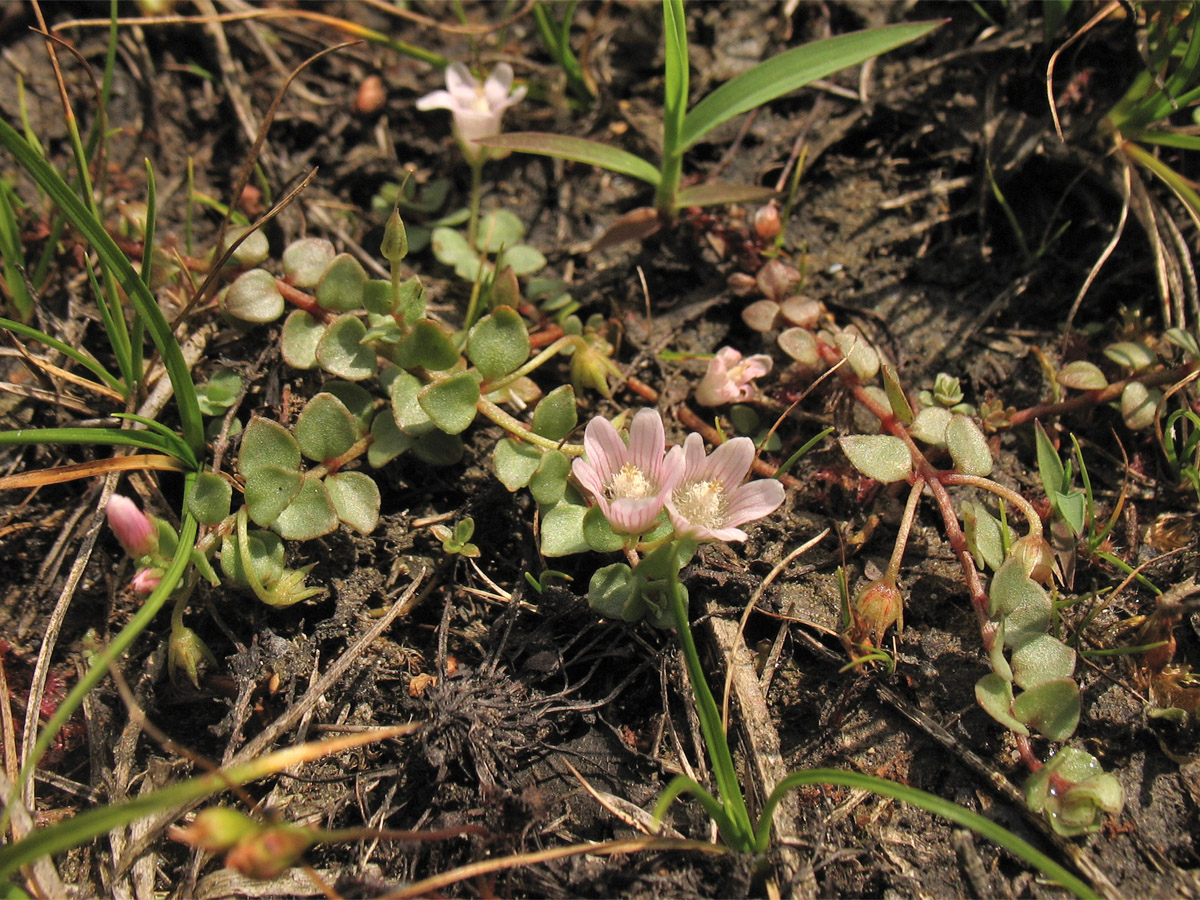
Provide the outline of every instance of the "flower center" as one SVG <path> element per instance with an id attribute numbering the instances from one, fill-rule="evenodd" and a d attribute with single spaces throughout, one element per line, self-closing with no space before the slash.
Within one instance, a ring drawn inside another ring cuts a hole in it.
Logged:
<path id="1" fill-rule="evenodd" d="M 656 488 L 637 466 L 630 462 L 626 462 L 611 478 L 606 488 L 607 499 L 642 499 L 653 496 Z"/>
<path id="2" fill-rule="evenodd" d="M 475 112 L 487 113 L 491 112 L 491 108 L 485 91 L 482 85 L 477 85 L 474 91 L 475 95 L 470 105 Z"/>
<path id="3" fill-rule="evenodd" d="M 675 490 L 672 497 L 675 509 L 687 522 L 706 528 L 723 528 L 728 520 L 728 498 L 723 484 L 718 479 L 692 482 L 682 485 Z"/>

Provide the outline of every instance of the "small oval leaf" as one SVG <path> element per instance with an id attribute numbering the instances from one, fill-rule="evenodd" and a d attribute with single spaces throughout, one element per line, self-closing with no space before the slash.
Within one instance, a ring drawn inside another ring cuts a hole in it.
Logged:
<path id="1" fill-rule="evenodd" d="M 853 435 L 838 439 L 839 443 L 853 466 L 864 475 L 886 484 L 904 480 L 912 473 L 912 460 L 907 447 L 900 438 L 890 435 Z"/>

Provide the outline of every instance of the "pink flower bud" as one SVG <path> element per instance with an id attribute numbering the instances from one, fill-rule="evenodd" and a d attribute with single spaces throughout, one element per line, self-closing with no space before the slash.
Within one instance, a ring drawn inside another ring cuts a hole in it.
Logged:
<path id="1" fill-rule="evenodd" d="M 778 209 L 773 202 L 759 208 L 754 215 L 753 223 L 756 234 L 763 240 L 771 240 L 780 234 L 783 229 L 781 217 Z"/>
<path id="2" fill-rule="evenodd" d="M 1051 547 L 1044 538 L 1028 535 L 1014 542 L 1010 550 L 1010 555 L 1018 561 L 1028 577 L 1034 581 L 1044 585 L 1049 584 L 1053 575 L 1055 562 Z"/>
<path id="3" fill-rule="evenodd" d="M 131 499 L 115 493 L 110 499 L 105 509 L 108 524 L 129 556 L 136 559 L 153 554 L 158 548 L 158 530 L 151 520 L 141 511 Z"/>
<path id="4" fill-rule="evenodd" d="M 139 570 L 135 575 L 130 585 L 134 593 L 143 596 L 149 595 L 160 584 L 163 573 L 162 568 L 150 567 Z"/>
<path id="5" fill-rule="evenodd" d="M 172 831 L 172 838 L 196 848 L 212 852 L 218 852 L 228 850 L 258 831 L 262 828 L 258 823 L 245 813 L 225 807 L 210 807 L 199 812 L 190 826 Z"/>
<path id="6" fill-rule="evenodd" d="M 843 636 L 844 642 L 851 648 L 865 644 L 878 647 L 885 632 L 894 623 L 899 634 L 903 632 L 903 597 L 892 579 L 882 578 L 870 583 L 857 594 L 850 605 L 851 622 L 849 632 Z"/>
<path id="7" fill-rule="evenodd" d="M 286 823 L 263 828 L 245 838 L 229 851 L 225 860 L 225 866 L 251 878 L 265 880 L 277 877 L 294 864 L 313 842 L 310 832 Z"/>

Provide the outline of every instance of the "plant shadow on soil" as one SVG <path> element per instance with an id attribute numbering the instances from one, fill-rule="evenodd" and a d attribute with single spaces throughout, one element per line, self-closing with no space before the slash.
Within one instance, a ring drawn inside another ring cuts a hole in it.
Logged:
<path id="1" fill-rule="evenodd" d="M 435 470 L 405 456 L 382 475 L 383 519 L 368 538 L 341 533 L 289 549 L 291 564 L 314 562 L 326 597 L 281 612 L 203 587 L 187 618 L 219 658 L 197 688 L 165 679 L 159 630 L 146 635 L 123 665 L 149 718 L 195 752 L 219 761 L 264 729 L 422 572 L 430 591 L 321 698 L 304 730 L 427 721 L 420 735 L 307 767 L 251 791 L 286 820 L 427 830 L 477 824 L 486 834 L 421 844 L 382 841 L 317 847 L 306 858 L 343 896 L 365 896 L 484 857 L 637 833 L 586 792 L 567 762 L 593 787 L 648 810 L 676 771 L 705 768 L 681 667 L 668 634 L 597 620 L 581 596 L 596 559 L 553 561 L 575 579 L 535 594 L 522 575 L 540 570 L 530 497 L 506 492 L 491 475 L 490 450 L 499 432 L 477 426 L 461 464 Z M 799 92 L 719 131 L 688 160 L 698 175 L 722 164 L 724 180 L 773 185 L 799 138 L 811 149 L 787 243 L 807 271 L 804 293 L 880 340 L 912 389 L 929 387 L 938 370 L 958 374 L 974 403 L 991 393 L 1020 408 L 1046 393 L 1035 351 L 1058 352 L 1058 327 L 1120 209 L 1103 179 L 1079 175 L 1079 159 L 1053 149 L 1045 109 L 1033 103 L 1047 51 L 1020 7 L 987 42 L 965 53 L 984 24 L 970 9 L 879 4 L 771 5 L 723 3 L 690 7 L 697 96 L 728 75 L 739 45 L 765 56 L 831 25 L 843 31 L 899 16 L 952 16 L 930 40 L 877 61 L 867 107 L 833 93 Z M 1018 784 L 1023 776 L 1006 733 L 975 705 L 974 685 L 987 666 L 955 562 L 930 511 L 921 514 L 901 579 L 909 600 L 894 673 L 839 672 L 837 566 L 845 559 L 852 582 L 888 557 L 898 499 L 891 490 L 860 496 L 833 444 L 804 459 L 784 509 L 736 548 L 707 547 L 686 574 L 697 613 L 735 618 L 785 553 L 828 525 L 836 533 L 767 587 L 747 625 L 746 644 L 761 652 L 779 646 L 765 701 L 786 768 L 839 767 L 905 781 L 983 813 L 1056 855 L 1053 844 L 963 760 L 967 751 Z M 646 243 L 590 254 L 585 250 L 614 217 L 649 200 L 633 185 L 584 167 L 517 156 L 487 165 L 485 206 L 512 208 L 584 309 L 613 317 L 624 333 L 618 360 L 672 406 L 686 402 L 705 363 L 661 360 L 661 349 L 707 354 L 727 342 L 746 352 L 771 352 L 771 342 L 744 327 L 729 277 L 763 262 L 748 240 L 747 209 L 687 216 Z M 858 791 L 810 788 L 798 795 L 791 861 L 677 853 L 575 858 L 498 873 L 448 890 L 502 896 L 743 896 L 765 894 L 773 878 L 784 894 L 812 896 L 1060 896 L 1009 855 L 921 811 Z M 402 166 L 453 177 L 460 202 L 467 185 L 442 120 L 415 112 L 412 102 L 440 80 L 427 67 L 363 45 L 322 59 L 299 83 L 329 105 L 289 93 L 262 153 L 265 176 L 279 187 L 320 165 L 314 187 L 272 225 L 272 247 L 307 232 L 377 247 L 382 223 L 370 198 Z M 1081 674 L 1085 715 L 1076 740 L 1123 781 L 1127 809 L 1099 833 L 1076 841 L 1124 896 L 1195 896 L 1200 794 L 1194 730 L 1147 718 L 1127 664 L 1108 661 Z M 220 73 L 226 64 L 198 24 L 125 34 L 114 99 L 113 196 L 141 198 L 140 156 L 151 155 L 162 186 L 161 232 L 182 232 L 184 160 L 195 157 L 198 191 L 223 198 L 251 142 L 237 125 L 226 80 L 199 78 L 184 63 Z M 631 149 L 649 148 L 661 92 L 656 6 L 586 6 L 603 101 L 583 119 L 529 101 L 510 111 L 507 127 L 621 134 Z M 93 489 L 50 486 L 7 517 L 0 544 L 7 571 L 1 620 L 8 680 L 19 699 L 65 567 L 42 568 L 69 511 L 96 503 Z M 47 816 L 80 807 L 68 786 L 97 790 L 119 772 L 165 779 L 169 753 L 130 737 L 116 692 L 100 688 L 47 765 L 60 779 L 38 789 Z M 61 637 L 57 678 L 71 680 L 86 630 L 110 637 L 133 611 L 118 546 L 104 533 Z M 1122 306 L 1157 314 L 1143 236 L 1130 231 L 1077 319 L 1117 328 Z M 33 128 L 56 154 L 63 136 L 43 50 L 18 13 L 0 31 L 8 66 L 24 69 Z M 1069 224 L 1040 260 L 1024 261 L 1012 229 L 985 189 L 983 135 L 1008 127 L 1045 138 L 1033 156 L 992 144 L 1000 185 L 1031 236 Z M 243 890 L 160 835 L 148 849 L 174 896 L 221 897 Z M 1138 526 L 1167 513 L 1195 516 L 1190 497 L 1138 486 L 1120 529 L 1122 552 L 1140 563 L 1152 557 Z M 243 23 L 228 25 L 249 107 L 263 111 L 282 82 Z M 278 416 L 286 398 L 309 397 L 320 382 L 270 358 L 244 409 Z M 781 428 L 785 456 L 826 423 L 852 427 L 845 396 L 822 388 Z M 465 58 L 466 42 L 353 5 L 341 11 L 364 24 Z M 445 556 L 421 519 L 474 517 L 480 566 Z M 996 439 L 1004 481 L 1031 495 L 1039 491 L 1029 435 L 1012 433 Z M 98 846 L 62 860 L 63 877 L 86 893 L 108 891 L 108 851 Z M 223 360 L 254 360 L 272 336 L 225 327 L 213 340 L 200 376 Z M 451 309 L 467 291 L 427 255 L 412 260 L 437 302 Z M 1114 416 L 1104 410 L 1066 424 L 1112 461 Z M 351 111 L 357 85 L 378 71 L 390 92 L 383 110 L 364 116 Z M 6 428 L 57 423 L 62 412 L 27 402 L 4 405 Z M 546 63 L 528 20 L 506 30 L 505 55 Z M 681 834 L 706 838 L 711 828 L 696 804 L 680 802 L 668 818 Z M 1129 595 L 1094 623 L 1098 633 L 1152 608 L 1150 597 Z M 61 321 L 81 314 L 67 276 L 40 300 Z M 1192 551 L 1146 569 L 1159 585 L 1176 584 L 1197 562 Z M 311 52 L 313 33 L 294 23 L 279 49 L 289 67 Z M 780 371 L 765 408 L 783 410 L 807 385 Z M 1112 586 L 1115 574 L 1091 562 L 1077 575 L 1076 594 Z M 26 451 L 23 468 L 82 460 L 87 450 Z M 1119 28 L 1098 37 L 1076 64 L 1083 69 L 1126 40 Z M 1198 659 L 1197 614 L 1178 628 L 1179 660 Z M 889 696 L 937 721 L 949 745 L 912 722 Z M 1108 498 L 1122 488 L 1119 461 L 1092 473 Z M 1124 431 L 1121 438 L 1154 476 L 1155 448 Z M 595 415 L 646 402 L 622 390 L 611 403 L 588 397 Z M 87 59 L 103 59 L 103 36 L 82 30 L 74 36 Z M 97 14 L 94 4 L 63 4 L 54 17 Z M 0 110 L 13 121 L 14 100 L 0 97 Z M 71 81 L 81 110 L 91 95 Z"/>

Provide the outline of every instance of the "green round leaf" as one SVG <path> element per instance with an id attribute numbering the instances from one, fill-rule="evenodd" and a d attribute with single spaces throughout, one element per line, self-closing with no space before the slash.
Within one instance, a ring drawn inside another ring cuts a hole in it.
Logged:
<path id="1" fill-rule="evenodd" d="M 999 521 L 982 505 L 969 501 L 964 501 L 961 508 L 965 535 L 968 547 L 974 557 L 977 567 L 982 571 L 986 565 L 996 571 L 1004 563 L 1005 554 Z"/>
<path id="2" fill-rule="evenodd" d="M 1046 681 L 1072 677 L 1077 659 L 1075 651 L 1059 640 L 1044 632 L 1030 637 L 1012 650 L 1011 663 L 1015 682 L 1024 689 L 1029 690 Z"/>
<path id="3" fill-rule="evenodd" d="M 530 491 L 536 501 L 543 506 L 552 506 L 563 499 L 572 464 L 563 452 L 552 450 L 544 453 L 537 470 L 529 482 Z"/>
<path id="4" fill-rule="evenodd" d="M 1058 373 L 1056 379 L 1060 385 L 1069 388 L 1081 390 L 1096 390 L 1105 388 L 1108 384 L 1107 380 L 1099 368 L 1093 363 L 1083 360 L 1078 360 L 1067 364 Z"/>
<path id="5" fill-rule="evenodd" d="M 477 410 L 476 405 L 480 397 L 479 383 L 471 372 L 463 372 L 429 385 L 422 389 L 418 396 L 418 402 L 438 428 L 448 434 L 457 435 L 467 428 L 475 418 Z"/>
<path id="6" fill-rule="evenodd" d="M 1011 557 L 999 569 L 993 579 L 989 590 L 990 614 L 1004 619 L 1006 628 L 1006 644 L 1010 647 L 1018 645 L 1034 635 L 1046 632 L 1049 628 L 1052 612 L 1052 604 L 1049 596 L 1043 588 L 1026 575 L 1020 561 Z"/>
<path id="7" fill-rule="evenodd" d="M 541 525 L 541 553 L 547 557 L 560 557 L 576 553 L 589 552 L 591 548 L 584 537 L 583 528 L 584 519 L 588 507 L 562 502 L 544 514 Z"/>
<path id="8" fill-rule="evenodd" d="M 317 287 L 316 298 L 321 307 L 331 311 L 340 312 L 358 309 L 363 306 L 363 293 L 367 275 L 361 264 L 351 255 L 344 253 L 337 255 L 324 273 Z"/>
<path id="9" fill-rule="evenodd" d="M 923 407 L 917 414 L 910 433 L 916 439 L 935 447 L 945 447 L 947 428 L 951 420 L 952 415 L 949 410 L 939 406 Z"/>
<path id="10" fill-rule="evenodd" d="M 597 570 L 590 579 L 588 595 L 589 606 L 600 615 L 614 620 L 631 622 L 639 620 L 645 612 L 645 606 L 641 601 L 642 587 L 641 581 L 625 563 L 615 563 Z"/>
<path id="11" fill-rule="evenodd" d="M 867 381 L 873 378 L 878 373 L 880 366 L 879 355 L 862 334 L 850 329 L 834 334 L 834 341 L 840 352 L 846 359 L 848 364 L 861 381 Z"/>
<path id="12" fill-rule="evenodd" d="M 375 400 L 371 393 L 358 384 L 350 382 L 335 380 L 331 380 L 323 385 L 323 391 L 331 394 L 341 401 L 354 418 L 356 423 L 357 434 L 360 438 L 367 433 L 370 424 L 375 414 L 374 404 Z"/>
<path id="13" fill-rule="evenodd" d="M 583 530 L 584 538 L 591 549 L 596 552 L 615 552 L 620 550 L 625 544 L 627 537 L 614 532 L 611 525 L 598 506 L 588 508 L 583 520 Z"/>
<path id="14" fill-rule="evenodd" d="M 245 479 L 244 496 L 248 512 L 252 521 L 261 527 L 270 527 L 283 511 L 296 497 L 301 490 L 302 477 L 298 470 L 271 465 L 259 466 Z"/>
<path id="15" fill-rule="evenodd" d="M 553 390 L 540 401 L 534 411 L 532 426 L 534 432 L 552 441 L 562 441 L 575 429 L 578 421 L 575 394 L 571 385 L 562 385 Z"/>
<path id="16" fill-rule="evenodd" d="M 473 249 L 461 233 L 453 229 L 442 226 L 434 229 L 431 238 L 431 247 L 438 261 L 453 268 L 458 276 L 464 280 L 474 282 L 479 275 L 482 265 L 478 252 Z"/>
<path id="17" fill-rule="evenodd" d="M 223 243 L 223 250 L 228 248 L 244 235 L 246 236 L 233 252 L 231 259 L 237 266 L 258 266 L 270 256 L 269 242 L 265 234 L 260 230 L 251 230 L 249 226 L 243 227 L 232 227 L 227 230 Z"/>
<path id="18" fill-rule="evenodd" d="M 324 323 L 317 320 L 307 312 L 298 309 L 292 311 L 285 320 L 280 339 L 280 350 L 285 363 L 292 368 L 300 370 L 313 369 L 317 364 L 317 348 L 328 326 Z"/>
<path id="19" fill-rule="evenodd" d="M 496 476 L 511 493 L 529 484 L 541 461 L 542 451 L 534 445 L 524 442 L 519 442 L 511 438 L 504 438 L 497 443 L 493 452 L 493 465 Z"/>
<path id="20" fill-rule="evenodd" d="M 248 479 L 258 467 L 269 465 L 297 471 L 301 464 L 301 453 L 296 440 L 287 429 L 275 422 L 256 416 L 246 427 L 243 437 L 237 466 L 239 474 Z"/>
<path id="21" fill-rule="evenodd" d="M 423 387 L 422 382 L 414 376 L 406 372 L 401 372 L 392 381 L 388 389 L 391 401 L 394 420 L 401 431 L 411 436 L 416 437 L 432 430 L 435 426 L 430 418 L 418 401 L 418 396 Z"/>
<path id="22" fill-rule="evenodd" d="M 285 277 L 290 283 L 300 288 L 309 289 L 319 284 L 323 276 L 335 259 L 337 253 L 332 243 L 322 238 L 308 237 L 293 242 L 283 252 L 281 262 Z"/>
<path id="23" fill-rule="evenodd" d="M 513 308 L 501 306 L 477 323 L 471 330 L 467 345 L 467 356 L 486 381 L 496 380 L 514 370 L 528 359 L 530 348 L 529 335 L 523 319 Z"/>
<path id="24" fill-rule="evenodd" d="M 378 365 L 374 348 L 362 342 L 366 335 L 366 326 L 358 316 L 351 314 L 341 316 L 328 326 L 317 345 L 315 355 L 320 366 L 328 372 L 350 381 L 361 381 L 376 373 Z"/>
<path id="25" fill-rule="evenodd" d="M 1028 735 L 1029 731 L 1024 724 L 1013 716 L 1011 710 L 1013 702 L 1012 684 L 995 672 L 985 675 L 976 685 L 975 690 L 977 702 L 990 716 L 1010 730 L 1019 734 Z"/>
<path id="26" fill-rule="evenodd" d="M 515 246 L 525 235 L 525 227 L 519 218 L 509 210 L 501 209 L 485 214 L 479 221 L 477 231 L 479 243 L 488 254 L 495 254 L 503 248 Z"/>
<path id="27" fill-rule="evenodd" d="M 1157 361 L 1155 353 L 1147 347 L 1139 343 L 1127 342 L 1117 342 L 1104 348 L 1103 352 L 1105 356 L 1117 364 L 1128 367 L 1134 371 L 1139 371 L 1149 367 Z"/>
<path id="28" fill-rule="evenodd" d="M 991 473 L 993 466 L 991 451 L 981 430 L 969 416 L 954 414 L 947 425 L 945 435 L 946 445 L 954 461 L 956 471 L 963 474 L 983 477 Z"/>
<path id="29" fill-rule="evenodd" d="M 1081 708 L 1079 688 L 1070 677 L 1045 681 L 1017 696 L 1013 704 L 1013 712 L 1016 718 L 1052 741 L 1065 741 L 1073 734 L 1080 718 Z"/>
<path id="30" fill-rule="evenodd" d="M 187 499 L 187 508 L 201 524 L 212 526 L 222 522 L 230 513 L 232 494 L 232 485 L 224 478 L 212 472 L 204 472 L 197 475 L 192 490 Z"/>
<path id="31" fill-rule="evenodd" d="M 240 275 L 221 296 L 220 306 L 224 312 L 240 320 L 256 323 L 267 323 L 275 321 L 284 311 L 285 301 L 276 284 L 275 277 L 269 272 L 263 269 L 252 269 Z"/>
<path id="32" fill-rule="evenodd" d="M 334 394 L 322 392 L 316 395 L 306 405 L 296 420 L 295 435 L 301 451 L 305 457 L 316 462 L 323 463 L 343 455 L 353 446 L 360 436 L 359 423 L 342 402 Z"/>
<path id="33" fill-rule="evenodd" d="M 401 368 L 408 369 L 423 367 L 432 371 L 445 371 L 457 365 L 461 359 L 459 351 L 452 340 L 440 326 L 428 319 L 422 319 L 414 324 L 410 332 L 396 347 L 392 360 Z"/>
<path id="34" fill-rule="evenodd" d="M 396 424 L 395 419 L 389 410 L 382 410 L 373 420 L 371 430 L 372 440 L 367 453 L 368 464 L 375 468 L 381 467 L 410 449 L 416 439 L 402 432 Z"/>
<path id="35" fill-rule="evenodd" d="M 326 477 L 324 483 L 339 519 L 360 534 L 366 535 L 374 531 L 378 523 L 381 501 L 380 492 L 374 480 L 363 473 L 351 471 L 333 474 Z"/>
<path id="36" fill-rule="evenodd" d="M 904 480 L 912 473 L 912 458 L 906 445 L 900 438 L 890 435 L 852 435 L 839 439 L 839 444 L 854 467 L 864 475 L 886 484 Z"/>
<path id="37" fill-rule="evenodd" d="M 337 528 L 338 518 L 327 490 L 319 479 L 306 478 L 298 494 L 270 527 L 286 540 L 309 540 L 329 534 Z"/>
<path id="38" fill-rule="evenodd" d="M 501 259 L 506 266 L 510 267 L 515 275 L 524 276 L 540 271 L 547 263 L 545 256 L 533 247 L 523 244 L 518 244 L 506 248 L 503 252 Z"/>

